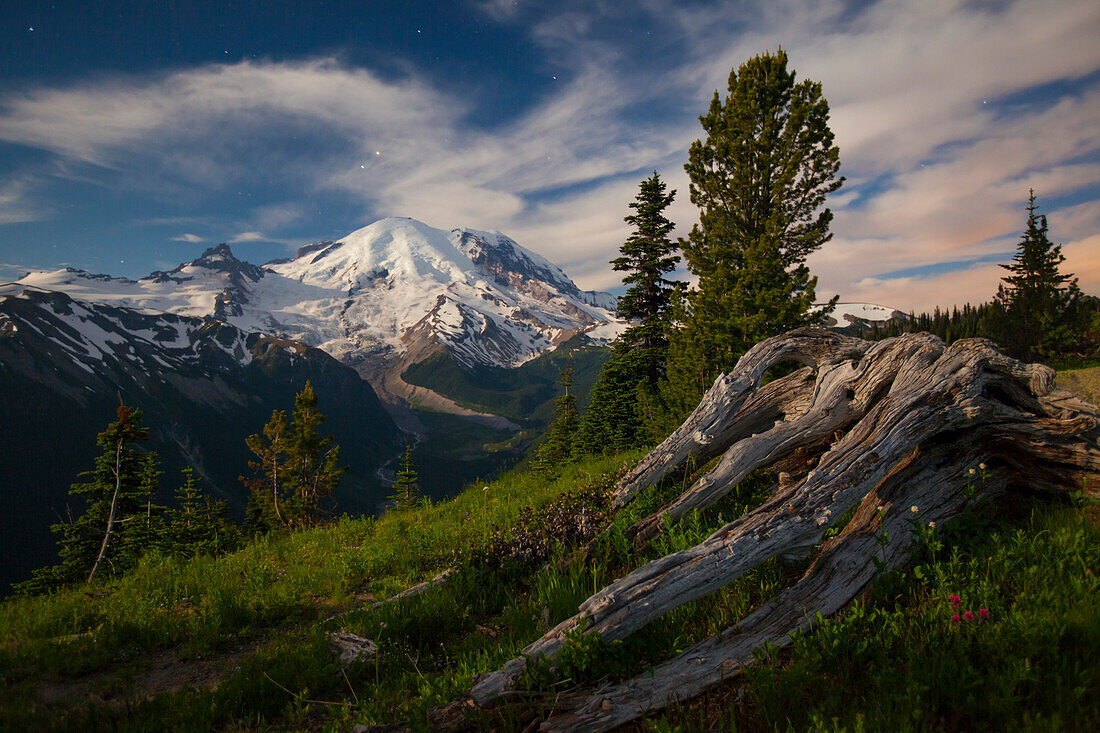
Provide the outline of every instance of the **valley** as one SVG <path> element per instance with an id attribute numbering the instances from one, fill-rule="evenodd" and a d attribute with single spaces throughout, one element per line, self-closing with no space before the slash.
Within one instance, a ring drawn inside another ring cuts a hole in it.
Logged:
<path id="1" fill-rule="evenodd" d="M 150 446 L 164 462 L 159 500 L 169 500 L 183 468 L 190 465 L 214 495 L 227 501 L 234 517 L 243 518 L 247 493 L 240 481 L 249 460 L 244 437 L 258 432 L 273 409 L 288 409 L 294 394 L 309 380 L 321 396 L 321 408 L 350 468 L 329 511 L 372 515 L 384 506 L 397 458 L 412 444 L 424 495 L 438 500 L 455 495 L 466 483 L 490 477 L 519 461 L 549 421 L 560 365 L 578 363 L 578 389 L 586 393 L 609 351 L 602 346 L 625 326 L 614 317 L 611 295 L 580 291 L 559 268 L 500 234 L 465 230 L 445 232 L 408 219 L 383 219 L 340 240 L 302 247 L 294 257 L 259 266 L 236 259 L 228 245 L 213 246 L 193 261 L 134 280 L 70 269 L 32 273 L 0 290 L 0 419 L 26 428 L 4 443 L 3 458 L 12 467 L 5 492 L 13 506 L 2 527 L 25 549 L 0 577 L 3 589 L 54 558 L 49 527 L 79 508 L 70 505 L 69 486 L 91 465 L 96 435 L 105 427 L 120 399 L 141 409 L 154 431 Z"/>

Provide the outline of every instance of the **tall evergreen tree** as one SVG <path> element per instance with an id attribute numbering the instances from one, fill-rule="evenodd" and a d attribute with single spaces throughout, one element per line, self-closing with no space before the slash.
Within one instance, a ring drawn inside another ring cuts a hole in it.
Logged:
<path id="1" fill-rule="evenodd" d="M 555 401 L 554 419 L 537 451 L 532 465 L 536 470 L 550 474 L 555 473 L 561 465 L 571 460 L 574 454 L 574 448 L 579 424 L 578 413 L 575 398 L 571 391 L 574 369 L 570 366 L 559 370 L 560 378 L 558 383 L 563 389 L 563 393 Z"/>
<path id="2" fill-rule="evenodd" d="M 1062 274 L 1059 269 L 1065 258 L 1061 253 L 1061 246 L 1050 243 L 1046 216 L 1038 214 L 1033 189 L 1029 194 L 1027 226 L 1011 263 L 1000 266 L 1011 273 L 1003 278 L 993 302 L 1001 311 L 991 334 L 1011 355 L 1030 361 L 1055 356 L 1065 352 L 1082 329 L 1078 318 L 1082 295 L 1072 274 Z"/>
<path id="3" fill-rule="evenodd" d="M 402 461 L 401 469 L 397 473 L 397 478 L 393 486 L 393 492 L 390 497 L 393 503 L 393 508 L 399 510 L 407 510 L 415 507 L 420 500 L 418 475 L 412 460 L 412 446 L 407 446 Z"/>
<path id="4" fill-rule="evenodd" d="M 77 518 L 53 525 L 50 530 L 61 535 L 58 565 L 38 570 L 20 590 L 35 592 L 78 581 L 90 583 L 100 574 L 117 575 L 132 567 L 149 544 L 143 541 L 155 536 L 156 532 L 151 526 L 154 515 L 159 518 L 161 509 L 151 504 L 156 492 L 159 471 L 156 453 L 141 451 L 137 446 L 148 438 L 148 431 L 142 424 L 141 411 L 123 404 L 121 397 L 115 420 L 96 439 L 103 452 L 96 458 L 94 469 L 80 475 L 88 481 L 72 484 L 69 495 L 84 499 L 85 511 Z"/>
<path id="5" fill-rule="evenodd" d="M 707 137 L 692 144 L 685 169 L 690 179 L 690 199 L 700 210 L 700 221 L 680 244 L 689 268 L 698 278 L 698 287 L 688 292 L 676 316 L 681 326 L 672 338 L 666 399 L 680 410 L 693 405 L 718 374 L 733 367 L 740 356 L 755 342 L 797 326 L 820 320 L 832 307 L 814 311 L 816 280 L 805 265 L 805 259 L 830 239 L 831 210 L 822 208 L 827 194 L 841 187 L 839 153 L 828 125 L 829 108 L 817 81 L 796 82 L 794 71 L 787 70 L 787 54 L 782 50 L 753 57 L 731 73 L 724 102 L 716 91 L 708 112 L 699 118 Z"/>
<path id="6" fill-rule="evenodd" d="M 276 410 L 262 432 L 248 437 L 245 442 L 258 460 L 248 462 L 253 472 L 251 477 L 241 479 L 250 490 L 248 525 L 254 529 L 293 528 L 313 525 L 319 518 L 321 499 L 332 494 L 347 468 L 339 466 L 339 449 L 332 436 L 324 436 L 318 430 L 326 418 L 317 409 L 317 398 L 309 381 L 304 388 L 295 398 L 295 411 L 289 423 L 284 411 Z"/>
<path id="7" fill-rule="evenodd" d="M 321 499 L 332 495 L 347 467 L 340 466 L 340 450 L 331 435 L 322 435 L 319 429 L 327 418 L 317 410 L 318 399 L 313 390 L 311 383 L 307 381 L 303 389 L 295 398 L 295 410 L 289 427 L 290 449 L 288 465 L 288 477 L 294 487 L 294 495 L 298 504 L 297 510 L 303 524 L 312 524 L 319 516 Z"/>
<path id="8" fill-rule="evenodd" d="M 674 198 L 675 190 L 668 192 L 658 173 L 654 172 L 652 176 L 642 181 L 636 200 L 628 205 L 634 212 L 623 219 L 633 226 L 633 232 L 620 249 L 621 256 L 611 261 L 615 270 L 626 272 L 622 282 L 629 286 L 617 305 L 618 316 L 635 321 L 617 340 L 610 358 L 603 366 L 590 394 L 589 407 L 581 421 L 577 446 L 585 453 L 614 452 L 636 447 L 642 439 L 643 421 L 638 408 L 656 389 L 660 379 L 665 376 L 669 333 L 669 308 L 679 284 L 663 277 L 674 269 L 680 258 L 674 254 L 677 245 L 667 237 L 675 225 L 663 214 Z"/>
<path id="9" fill-rule="evenodd" d="M 289 448 L 288 425 L 285 411 L 275 409 L 269 422 L 264 425 L 261 433 L 246 437 L 246 445 L 257 458 L 247 463 L 253 475 L 240 478 L 250 492 L 246 515 L 246 529 L 254 533 L 290 526 L 292 517 L 284 506 L 288 498 L 286 467 Z"/>
<path id="10" fill-rule="evenodd" d="M 664 374 L 668 337 L 668 309 L 678 284 L 663 277 L 673 270 L 680 258 L 674 252 L 678 246 L 667 237 L 675 225 L 663 214 L 675 197 L 675 189 L 666 193 L 666 185 L 655 170 L 652 176 L 642 181 L 636 200 L 628 205 L 636 212 L 623 219 L 634 227 L 634 231 L 620 249 L 621 255 L 610 263 L 616 271 L 626 272 L 622 282 L 629 286 L 616 305 L 619 316 L 636 322 L 621 336 L 621 342 L 628 348 L 640 350 L 639 361 L 645 381 L 653 387 Z"/>

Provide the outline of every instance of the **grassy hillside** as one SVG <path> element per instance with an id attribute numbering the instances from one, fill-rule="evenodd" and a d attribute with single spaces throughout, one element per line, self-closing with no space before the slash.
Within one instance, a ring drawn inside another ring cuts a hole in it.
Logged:
<path id="1" fill-rule="evenodd" d="M 540 547 L 561 558 L 569 544 L 556 545 L 537 529 L 552 524 L 556 539 L 570 536 L 560 525 L 581 506 L 600 516 L 599 488 L 609 486 L 617 466 L 636 455 L 583 462 L 555 481 L 511 474 L 483 489 L 474 486 L 452 502 L 375 520 L 350 520 L 288 537 L 270 538 L 223 559 L 182 562 L 150 558 L 130 577 L 108 585 L 0 605 L 0 729 L 170 729 L 345 730 L 353 724 L 409 721 L 422 728 L 427 710 L 462 694 L 477 674 L 492 670 L 573 610 L 593 590 L 649 558 L 698 543 L 722 520 L 760 501 L 765 482 L 755 480 L 722 505 L 679 522 L 646 556 L 634 558 L 620 532 L 643 508 L 617 518 L 594 563 L 541 568 Z M 760 667 L 705 697 L 640 726 L 645 729 L 853 730 L 964 729 L 987 724 L 995 729 L 1076 730 L 1100 717 L 1100 647 L 1100 530 L 1096 508 L 1033 506 L 972 515 L 944 534 L 950 550 L 886 578 L 857 603 L 777 655 L 762 654 Z M 727 626 L 790 580 L 800 569 L 773 561 L 712 596 L 672 612 L 622 643 L 573 645 L 562 674 L 578 684 L 626 677 Z M 529 698 L 470 721 L 475 728 L 518 729 L 545 709 L 558 685 L 538 665 L 526 681 Z M 379 659 L 342 670 L 328 644 L 327 632 L 343 629 L 378 641 Z M 414 600 L 373 609 L 370 604 L 456 563 L 462 570 L 453 582 Z M 960 595 L 964 610 L 987 609 L 990 618 L 965 624 L 951 622 L 953 593 Z M 531 510 L 580 487 L 588 491 L 565 502 L 566 511 L 536 516 Z M 516 549 L 534 555 L 534 563 L 517 560 Z"/>
<path id="2" fill-rule="evenodd" d="M 261 541 L 227 557 L 184 561 L 149 557 L 133 574 L 116 582 L 0 604 L 0 730 L 348 730 L 358 724 L 427 726 L 427 710 L 463 695 L 477 675 L 495 669 L 573 611 L 593 591 L 652 558 L 695 545 L 723 523 L 761 502 L 775 478 L 752 476 L 720 504 L 671 524 L 656 543 L 639 556 L 624 536 L 625 527 L 682 489 L 691 476 L 679 476 L 615 517 L 608 517 L 605 493 L 620 470 L 641 456 L 634 454 L 580 461 L 556 478 L 513 472 L 486 486 L 472 485 L 451 501 L 373 520 L 345 519 L 327 527 Z M 1053 505 L 1037 498 L 983 505 L 937 531 L 944 548 L 882 578 L 852 605 L 799 638 L 783 653 L 761 650 L 758 665 L 705 695 L 631 727 L 637 730 L 1088 730 L 1100 717 L 1100 510 L 1086 501 Z M 580 638 L 566 645 L 558 675 L 537 663 L 523 679 L 523 693 L 516 701 L 470 718 L 471 729 L 519 730 L 548 712 L 559 692 L 640 674 L 688 646 L 729 626 L 798 576 L 806 564 L 774 560 L 712 595 L 672 611 L 623 641 L 606 644 Z M 328 633 L 343 630 L 377 641 L 377 658 L 344 669 L 329 646 Z M 373 608 L 374 603 L 450 567 L 459 569 L 450 581 L 415 599 Z M 584 563 L 568 561 L 577 546 L 601 526 L 610 526 Z"/>

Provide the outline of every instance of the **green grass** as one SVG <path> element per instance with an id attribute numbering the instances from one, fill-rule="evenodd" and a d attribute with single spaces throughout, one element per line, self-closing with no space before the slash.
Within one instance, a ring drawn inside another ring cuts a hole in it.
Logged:
<path id="1" fill-rule="evenodd" d="M 910 568 L 883 579 L 866 596 L 796 640 L 787 652 L 767 655 L 738 682 L 646 726 L 656 730 L 693 730 L 696 726 L 730 730 L 998 730 L 1090 730 L 1100 718 L 1100 576 L 1100 533 L 1095 514 L 1075 509 L 1041 507 L 1022 523 L 956 525 L 953 549 L 937 561 L 924 564 L 918 580 Z M 735 687 L 744 691 L 740 701 L 732 706 L 728 701 Z M 972 621 L 951 619 L 968 611 L 976 615 Z M 952 595 L 961 597 L 958 609 L 950 601 Z M 983 607 L 989 618 L 977 617 Z"/>
<path id="2" fill-rule="evenodd" d="M 312 648 L 318 654 L 287 665 L 304 670 L 289 681 L 300 685 L 302 674 L 312 682 L 304 687 L 325 689 L 317 680 L 339 680 L 345 697 L 349 689 L 331 666 L 330 654 L 307 644 L 299 651 L 288 639 L 314 638 L 326 629 L 369 627 L 379 619 L 409 613 L 417 604 L 404 604 L 399 610 L 357 611 L 336 622 L 323 623 L 326 617 L 364 605 L 364 597 L 385 598 L 451 565 L 456 549 L 483 545 L 500 527 L 510 527 L 525 506 L 539 506 L 622 465 L 622 458 L 594 458 L 569 467 L 555 480 L 510 473 L 487 486 L 472 486 L 452 501 L 373 519 L 344 519 L 330 526 L 279 537 L 267 537 L 230 556 L 187 561 L 148 556 L 128 577 L 90 588 L 72 588 L 43 597 L 11 599 L 0 606 L 0 722 L 15 713 L 22 727 L 42 727 L 68 711 L 26 705 L 28 692 L 41 683 L 106 673 L 121 678 L 139 668 L 142 655 L 169 647 L 182 661 L 231 650 L 240 644 L 260 642 L 257 658 L 303 655 Z M 276 717 L 283 716 L 291 698 L 249 665 L 243 667 L 218 688 L 219 700 L 233 687 L 266 689 L 259 708 L 240 701 L 213 707 L 244 718 L 270 719 L 272 700 L 281 700 Z M 468 631 L 476 588 L 454 584 L 418 604 L 430 604 L 418 618 L 444 618 L 460 624 L 456 627 L 425 620 L 424 628 Z M 378 641 L 422 645 L 427 642 L 411 634 L 396 637 L 393 628 Z M 409 693 L 407 678 L 387 698 L 386 716 L 393 716 L 392 701 Z M 141 701 L 136 710 L 166 705 L 160 696 L 153 702 Z"/>
<path id="3" fill-rule="evenodd" d="M 1100 404 L 1100 367 L 1093 367 L 1058 372 L 1056 378 L 1057 386 L 1079 395 L 1085 400 L 1094 404 Z"/>
<path id="4" fill-rule="evenodd" d="M 117 582 L 0 604 L 0 729 L 32 730 L 346 730 L 356 725 L 408 721 L 414 729 L 426 729 L 428 710 L 464 695 L 477 675 L 496 669 L 607 583 L 655 557 L 692 546 L 763 499 L 772 477 L 754 476 L 720 504 L 672 523 L 648 551 L 635 554 L 624 530 L 684 488 L 693 476 L 678 477 L 618 515 L 586 560 L 569 562 L 575 546 L 551 543 L 555 563 L 521 562 L 501 549 L 536 540 L 543 516 L 527 511 L 585 486 L 604 487 L 633 455 L 585 460 L 552 479 L 529 473 L 510 473 L 483 488 L 473 486 L 451 501 L 373 520 L 350 519 L 290 536 L 268 538 L 226 557 L 185 562 L 150 557 L 133 573 Z M 798 639 L 784 653 L 762 654 L 758 667 L 698 700 L 636 725 L 649 730 L 1080 730 L 1100 718 L 1100 580 L 1100 534 L 1095 507 L 1037 505 L 1033 510 L 967 516 L 942 532 L 946 550 L 883 579 L 859 601 Z M 480 713 L 474 727 L 512 730 L 549 711 L 554 695 L 570 685 L 596 685 L 637 675 L 696 642 L 728 627 L 798 576 L 805 566 L 771 561 L 714 594 L 667 613 L 626 640 L 606 643 L 578 635 L 565 645 L 558 671 L 536 661 L 524 678 L 525 700 Z M 234 661 L 216 675 L 219 684 L 154 689 L 148 681 L 160 660 L 180 669 L 223 657 Z M 327 642 L 328 631 L 347 630 L 378 642 L 378 658 L 341 670 Z M 462 570 L 451 581 L 412 600 L 373 609 L 368 600 L 388 596 L 457 563 Z M 988 620 L 953 623 L 950 595 L 961 595 L 963 610 L 988 609 Z"/>

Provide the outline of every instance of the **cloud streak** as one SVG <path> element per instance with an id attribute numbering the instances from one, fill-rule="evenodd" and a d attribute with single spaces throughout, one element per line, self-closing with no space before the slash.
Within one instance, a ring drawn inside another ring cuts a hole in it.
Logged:
<path id="1" fill-rule="evenodd" d="M 585 287 L 613 287 L 619 278 L 607 265 L 628 231 L 622 220 L 642 178 L 656 168 L 679 192 L 671 215 L 685 234 L 695 217 L 682 168 L 688 146 L 701 132 L 695 118 L 736 65 L 755 53 L 784 45 L 801 77 L 823 81 L 849 185 L 833 200 L 836 238 L 810 261 L 823 291 L 909 309 L 987 299 L 995 288 L 997 268 L 983 264 L 929 277 L 887 278 L 883 274 L 940 262 L 968 262 L 1011 249 L 1024 220 L 1022 205 L 1031 186 L 1045 199 L 1071 202 L 1048 211 L 1055 236 L 1066 219 L 1066 253 L 1086 284 L 1100 284 L 1100 261 L 1085 252 L 1094 240 L 1100 184 L 1100 43 L 1100 7 L 1086 2 L 988 4 L 883 0 L 856 11 L 844 3 L 758 2 L 685 7 L 670 0 L 649 0 L 629 9 L 614 3 L 584 3 L 547 10 L 494 0 L 480 5 L 487 19 L 521 25 L 561 77 L 531 106 L 503 122 L 485 118 L 476 98 L 461 98 L 410 73 L 395 80 L 332 58 L 213 65 L 144 76 L 85 79 L 64 87 L 26 89 L 0 97 L 0 141 L 47 152 L 53 177 L 98 181 L 197 209 L 235 195 L 245 202 L 252 189 L 266 189 L 268 202 L 243 206 L 210 227 L 237 234 L 229 241 L 298 241 L 286 231 L 332 227 L 316 219 L 319 201 L 342 200 L 356 211 L 359 224 L 386 215 L 408 215 L 441 227 L 498 228 L 564 266 Z M 42 218 L 28 203 L 25 188 L 0 184 L 0 224 Z M 611 30 L 629 27 L 649 39 L 639 43 Z M 187 232 L 172 238 L 197 244 L 203 238 Z"/>

